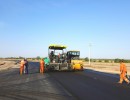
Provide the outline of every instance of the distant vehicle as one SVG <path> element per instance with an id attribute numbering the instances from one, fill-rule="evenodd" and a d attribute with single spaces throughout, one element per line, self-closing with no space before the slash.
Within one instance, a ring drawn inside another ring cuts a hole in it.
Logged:
<path id="1" fill-rule="evenodd" d="M 79 70 L 83 71 L 83 62 L 84 61 L 80 60 L 80 51 L 72 50 L 70 51 L 68 51 L 67 54 L 67 58 L 69 63 L 70 63 L 73 70 Z"/>

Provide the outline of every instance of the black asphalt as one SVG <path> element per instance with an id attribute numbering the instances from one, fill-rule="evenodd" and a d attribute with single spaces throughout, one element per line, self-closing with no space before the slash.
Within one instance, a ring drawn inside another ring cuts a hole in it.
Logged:
<path id="1" fill-rule="evenodd" d="M 106 73 L 96 72 L 92 70 L 88 70 L 86 69 L 82 72 L 83 71 L 69 72 L 52 72 L 41 74 L 39 72 L 39 63 L 34 62 L 30 62 L 29 65 L 29 74 L 19 75 L 19 69 L 12 69 L 5 71 L 0 72 L 0 100 L 130 100 L 130 86 L 125 83 L 121 85 L 117 83 L 119 79 L 118 75 L 108 74 Z"/>

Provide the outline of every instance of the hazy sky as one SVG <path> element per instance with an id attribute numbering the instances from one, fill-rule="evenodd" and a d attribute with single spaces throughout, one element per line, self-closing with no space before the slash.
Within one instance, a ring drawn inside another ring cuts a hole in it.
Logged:
<path id="1" fill-rule="evenodd" d="M 18 56 L 33 57 L 40 56 L 42 57 L 47 56 L 48 48 L 48 44 L 63 44 L 68 46 L 67 50 L 81 50 L 81 57 L 88 57 L 89 50 L 88 46 L 90 42 L 92 45 L 91 50 L 91 54 L 92 58 L 121 58 L 130 59 L 130 0 L 0 0 L 0 57 L 20 57 Z"/>

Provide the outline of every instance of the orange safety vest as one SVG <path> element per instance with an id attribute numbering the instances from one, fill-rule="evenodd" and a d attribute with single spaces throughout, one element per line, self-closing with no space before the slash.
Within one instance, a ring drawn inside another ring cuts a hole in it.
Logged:
<path id="1" fill-rule="evenodd" d="M 25 63 L 24 60 L 22 60 L 20 66 L 24 66 Z"/>
<path id="2" fill-rule="evenodd" d="M 120 66 L 120 72 L 122 73 L 126 73 L 127 71 L 126 65 L 123 63 L 121 63 Z"/>
<path id="3" fill-rule="evenodd" d="M 40 62 L 40 66 L 44 66 L 44 61 L 42 59 Z"/>

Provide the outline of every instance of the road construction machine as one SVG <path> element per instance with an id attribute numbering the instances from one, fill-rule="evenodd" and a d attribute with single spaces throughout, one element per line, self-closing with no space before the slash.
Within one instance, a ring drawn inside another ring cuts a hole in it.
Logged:
<path id="1" fill-rule="evenodd" d="M 74 50 L 69 51 L 67 53 L 67 57 L 69 64 L 74 71 L 77 70 L 83 71 L 83 62 L 84 61 L 80 60 L 80 51 Z"/>
<path id="2" fill-rule="evenodd" d="M 50 60 L 50 62 L 48 66 L 46 67 L 48 71 L 61 71 L 65 70 L 69 71 L 82 70 L 83 70 L 83 63 L 80 59 L 79 61 L 80 53 L 80 51 L 72 51 L 72 50 L 67 52 L 66 48 L 68 47 L 64 45 L 51 44 L 53 45 L 49 45 L 48 50 L 48 57 Z"/>
<path id="3" fill-rule="evenodd" d="M 71 68 L 71 67 L 67 61 L 67 54 L 66 56 L 67 52 L 67 49 L 66 51 L 67 46 L 63 45 L 59 45 L 53 44 L 51 45 L 49 45 L 48 50 L 48 56 L 50 60 L 49 67 L 48 65 L 48 70 L 52 70 L 51 71 L 55 70 L 59 71 L 64 70 L 70 70 Z"/>

